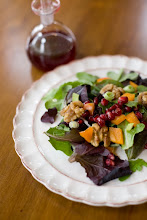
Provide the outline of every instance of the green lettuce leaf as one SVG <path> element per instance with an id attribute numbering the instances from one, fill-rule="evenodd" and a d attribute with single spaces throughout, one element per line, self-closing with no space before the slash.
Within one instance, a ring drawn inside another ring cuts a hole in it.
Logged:
<path id="1" fill-rule="evenodd" d="M 142 105 L 139 106 L 139 111 L 144 114 L 145 112 L 147 115 L 147 109 Z"/>
<path id="2" fill-rule="evenodd" d="M 76 129 L 71 129 L 71 130 L 66 126 L 64 124 L 60 124 L 60 125 L 53 128 L 51 128 L 46 132 L 44 133 L 49 137 L 49 141 L 56 150 L 58 150 L 63 151 L 66 155 L 70 156 L 73 152 L 71 148 L 71 142 L 78 143 L 83 143 L 81 142 L 86 141 L 79 135 L 79 131 Z"/>
<path id="3" fill-rule="evenodd" d="M 132 159 L 136 159 L 136 157 L 140 155 L 140 154 L 144 149 L 144 147 L 147 142 L 147 130 L 145 130 L 135 135 L 134 142 L 133 146 L 127 150 L 125 151 L 129 160 Z"/>
<path id="4" fill-rule="evenodd" d="M 138 103 L 138 101 L 128 101 L 127 105 L 126 103 L 125 105 L 129 107 L 137 107 Z"/>
<path id="5" fill-rule="evenodd" d="M 131 172 L 141 171 L 143 168 L 143 166 L 147 167 L 147 162 L 146 162 L 142 159 L 136 159 L 138 160 L 133 160 L 129 161 L 129 165 L 131 170 L 133 171 Z M 130 177 L 130 175 L 128 175 L 126 176 L 120 177 L 119 179 L 120 181 L 124 181 Z"/>
<path id="6" fill-rule="evenodd" d="M 140 94 L 140 92 L 144 92 L 147 91 L 147 87 L 143 85 L 139 85 L 137 88 L 137 90 Z"/>
<path id="7" fill-rule="evenodd" d="M 122 75 L 124 71 L 122 68 L 118 73 L 117 73 L 113 71 L 111 71 L 107 73 L 107 77 L 108 77 L 116 81 L 120 81 L 119 80 Z"/>
<path id="8" fill-rule="evenodd" d="M 59 112 L 63 107 L 64 105 L 64 100 L 67 93 L 70 89 L 82 84 L 82 83 L 78 81 L 73 81 L 75 82 L 69 82 L 65 83 L 58 88 L 53 89 L 48 92 L 43 98 L 44 99 L 41 99 L 45 101 L 45 105 L 46 109 L 47 109 L 51 108 L 56 107 Z"/>
<path id="9" fill-rule="evenodd" d="M 122 145 L 122 149 L 126 150 L 127 149 L 131 148 L 133 146 L 134 142 L 134 138 L 136 134 L 142 132 L 144 130 L 145 126 L 143 123 L 141 123 L 137 124 L 137 126 L 129 131 L 126 130 L 128 129 L 126 129 L 129 123 L 125 120 L 125 121 L 118 125 L 118 127 L 122 129 L 124 137 L 124 144 Z"/>
<path id="10" fill-rule="evenodd" d="M 80 135 L 78 130 L 73 128 L 69 131 L 65 131 L 65 128 L 64 130 L 62 129 L 58 129 L 58 127 L 53 127 L 55 128 L 51 128 L 46 132 L 44 133 L 49 137 L 51 137 L 57 140 L 66 141 L 78 143 L 82 143 L 84 140 Z"/>
<path id="11" fill-rule="evenodd" d="M 120 73 L 112 72 L 114 71 L 110 72 L 109 73 L 108 71 L 107 76 L 114 80 L 121 82 L 123 82 L 128 79 L 132 80 L 136 80 L 138 76 L 138 73 L 135 72 L 126 74 L 125 73 L 123 69 L 122 69 L 118 72 Z"/>
<path id="12" fill-rule="evenodd" d="M 131 172 L 141 171 L 144 165 L 145 166 L 147 167 L 147 162 L 146 162 L 142 159 L 136 159 L 138 160 L 133 160 L 129 161 L 130 169 L 133 171 Z"/>
<path id="13" fill-rule="evenodd" d="M 84 84 L 93 85 L 99 77 L 97 76 L 92 75 L 85 72 L 80 72 L 76 74 L 76 76 L 80 82 L 82 82 Z"/>
<path id="14" fill-rule="evenodd" d="M 73 152 L 71 148 L 71 146 L 70 142 L 66 141 L 58 141 L 51 137 L 50 136 L 50 140 L 49 141 L 56 150 L 59 150 L 63 152 L 68 156 L 71 156 Z"/>
<path id="15" fill-rule="evenodd" d="M 122 82 L 128 79 L 132 80 L 136 80 L 138 77 L 138 73 L 134 72 L 133 73 L 129 73 L 127 74 L 123 73 L 120 78 L 119 81 L 120 82 Z"/>

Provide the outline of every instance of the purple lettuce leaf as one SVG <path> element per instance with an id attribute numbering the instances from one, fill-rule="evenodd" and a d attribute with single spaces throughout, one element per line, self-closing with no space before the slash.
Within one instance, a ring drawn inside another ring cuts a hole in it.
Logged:
<path id="1" fill-rule="evenodd" d="M 102 146 L 100 146 L 96 148 L 92 146 L 92 145 L 85 142 L 86 143 L 80 144 L 74 144 L 74 154 L 72 157 L 71 162 L 76 161 L 80 163 L 85 169 L 88 177 L 97 185 L 101 185 L 111 180 L 124 176 L 132 174 L 132 171 L 130 170 L 129 163 L 127 160 L 122 160 L 118 157 L 114 155 L 115 157 L 115 161 L 114 159 L 115 165 L 113 166 L 107 166 L 106 163 L 107 156 L 110 154 L 110 151 Z M 74 156 L 74 160 L 73 161 L 73 156 Z"/>
<path id="2" fill-rule="evenodd" d="M 83 103 L 88 100 L 88 94 L 87 89 L 88 91 L 89 87 L 88 85 L 82 85 L 78 86 L 69 90 L 67 94 L 65 100 L 67 105 L 68 104 L 72 101 L 72 94 L 75 93 L 79 94 L 79 98 Z"/>
<path id="3" fill-rule="evenodd" d="M 53 124 L 55 122 L 55 118 L 57 114 L 57 110 L 55 106 L 54 108 L 50 109 L 48 109 L 48 111 L 43 114 L 41 118 L 41 121 L 45 123 L 49 123 Z"/>
<path id="4" fill-rule="evenodd" d="M 66 132 L 62 130 L 60 130 L 55 127 L 56 128 L 51 128 L 46 132 L 45 133 L 46 135 L 55 139 L 59 141 L 67 141 L 75 143 L 80 143 L 84 142 L 84 138 L 81 137 L 78 130 L 73 128 L 70 131 Z"/>
<path id="5" fill-rule="evenodd" d="M 85 155 L 86 153 L 86 155 L 98 153 L 103 156 L 108 156 L 110 153 L 110 151 L 104 147 L 103 146 L 97 147 L 93 147 L 90 143 L 86 142 L 85 142 L 81 144 L 75 143 L 73 145 L 75 150 L 74 151 L 75 153 L 81 155 Z"/>

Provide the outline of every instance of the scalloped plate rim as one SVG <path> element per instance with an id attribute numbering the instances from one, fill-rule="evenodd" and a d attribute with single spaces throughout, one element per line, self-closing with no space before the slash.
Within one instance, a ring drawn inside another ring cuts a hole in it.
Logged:
<path id="1" fill-rule="evenodd" d="M 62 192 L 62 191 L 55 189 L 47 185 L 46 184 L 46 183 L 41 180 L 36 176 L 33 174 L 33 170 L 27 166 L 27 165 L 23 160 L 22 156 L 18 150 L 16 148 L 16 138 L 14 132 L 16 128 L 17 124 L 15 120 L 19 113 L 19 108 L 25 98 L 26 94 L 33 88 L 35 84 L 44 79 L 46 75 L 51 73 L 52 72 L 56 71 L 61 68 L 65 66 L 67 66 L 77 62 L 89 59 L 97 59 L 101 57 L 106 57 L 111 59 L 113 57 L 126 58 L 133 59 L 137 59 L 141 61 L 141 62 L 145 62 L 147 65 L 147 61 L 141 59 L 137 57 L 130 57 L 122 55 L 102 55 L 100 56 L 91 56 L 87 57 L 77 60 L 73 61 L 68 64 L 64 65 L 62 65 L 51 71 L 45 74 L 39 79 L 32 83 L 31 87 L 24 93 L 21 100 L 17 106 L 16 111 L 16 113 L 13 119 L 13 126 L 14 128 L 12 132 L 12 136 L 14 140 L 15 144 L 15 150 L 17 154 L 20 158 L 23 165 L 31 174 L 36 180 L 42 184 L 48 189 L 53 192 L 62 196 L 73 201 L 77 202 L 81 202 L 88 205 L 95 206 L 102 206 L 117 207 L 121 207 L 127 205 L 134 205 L 141 204 L 147 201 L 147 197 L 145 198 L 134 202 L 130 201 L 126 201 L 122 203 L 113 203 L 105 202 L 95 203 L 87 201 L 83 199 L 79 199 L 78 197 L 74 197 L 70 195 L 63 193 Z M 114 67 L 99 68 L 99 67 L 96 69 L 109 69 L 113 68 L 114 69 L 118 69 Z M 64 79 L 61 79 L 57 84 L 61 83 Z M 89 70 L 93 70 L 92 68 Z M 144 75 L 145 77 L 145 74 L 141 74 Z M 54 86 L 53 84 L 52 86 Z"/>

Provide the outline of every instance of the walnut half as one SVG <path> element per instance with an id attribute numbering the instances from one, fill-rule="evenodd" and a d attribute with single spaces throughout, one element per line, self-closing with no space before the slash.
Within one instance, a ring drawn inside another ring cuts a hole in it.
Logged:
<path id="1" fill-rule="evenodd" d="M 143 92 L 138 95 L 138 103 L 144 105 L 146 108 L 147 106 L 147 91 Z"/>
<path id="2" fill-rule="evenodd" d="M 110 140 L 108 128 L 107 126 L 102 127 L 102 128 L 96 123 L 95 123 L 92 125 L 93 129 L 93 137 L 91 141 L 91 144 L 96 147 L 100 145 L 99 144 L 102 140 L 104 143 L 104 147 L 108 147 L 110 144 Z"/>
<path id="3" fill-rule="evenodd" d="M 81 116 L 84 112 L 83 103 L 80 101 L 76 101 L 72 102 L 60 111 L 60 115 L 64 117 L 64 121 L 68 123 L 75 120 Z"/>
<path id="4" fill-rule="evenodd" d="M 120 97 L 124 92 L 124 91 L 121 87 L 117 87 L 116 85 L 111 84 L 107 84 L 107 85 L 103 87 L 100 91 L 101 94 L 103 94 L 107 92 L 108 91 L 115 93 L 114 94 L 114 99 L 116 99 Z"/>

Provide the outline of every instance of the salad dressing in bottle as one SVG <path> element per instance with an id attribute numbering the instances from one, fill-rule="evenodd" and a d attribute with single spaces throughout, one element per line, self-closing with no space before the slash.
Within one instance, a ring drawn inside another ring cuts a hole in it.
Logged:
<path id="1" fill-rule="evenodd" d="M 69 62 L 75 58 L 76 49 L 75 42 L 75 37 L 71 30 L 66 26 L 60 22 L 54 21 L 54 16 L 55 12 L 59 9 L 60 5 L 60 0 L 34 0 L 32 3 L 32 9 L 35 14 L 39 15 L 41 20 L 41 24 L 35 27 L 32 32 L 27 42 L 27 54 L 29 58 L 33 65 L 34 65 L 38 68 L 44 71 L 49 71 L 62 64 L 65 64 Z"/>

